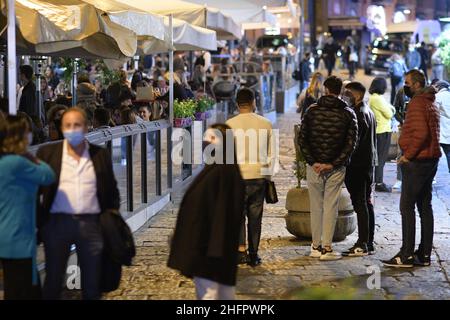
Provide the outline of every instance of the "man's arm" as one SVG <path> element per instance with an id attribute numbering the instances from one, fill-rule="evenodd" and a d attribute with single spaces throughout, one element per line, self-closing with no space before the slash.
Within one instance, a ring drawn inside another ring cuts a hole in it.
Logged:
<path id="1" fill-rule="evenodd" d="M 428 126 L 427 121 L 427 117 L 424 111 L 426 109 L 416 105 L 421 102 L 410 103 L 403 127 L 402 132 L 402 136 L 400 139 L 401 147 L 404 152 L 404 156 L 409 160 L 416 158 L 427 138 Z M 407 139 L 407 147 L 401 146 L 405 144 L 405 139 Z"/>
<path id="2" fill-rule="evenodd" d="M 307 163 L 312 166 L 316 161 L 312 155 L 311 150 L 311 148 L 309 142 L 309 131 L 312 129 L 309 127 L 309 123 L 311 115 L 311 113 L 309 109 L 305 114 L 301 124 L 300 131 L 297 142 L 299 147 L 299 149 L 302 153 Z"/>
<path id="3" fill-rule="evenodd" d="M 332 163 L 334 168 L 344 166 L 351 156 L 354 151 L 357 144 L 358 136 L 358 125 L 356 116 L 354 112 L 349 110 L 348 115 L 350 119 L 346 136 L 344 148 L 342 150 L 340 154 Z"/>

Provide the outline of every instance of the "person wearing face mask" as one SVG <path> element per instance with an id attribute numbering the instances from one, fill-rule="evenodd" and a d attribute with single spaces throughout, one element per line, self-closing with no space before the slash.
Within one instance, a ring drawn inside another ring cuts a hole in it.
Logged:
<path id="1" fill-rule="evenodd" d="M 120 206 L 120 196 L 112 166 L 111 156 L 107 150 L 87 142 L 85 135 L 88 131 L 86 114 L 82 109 L 75 107 L 69 109 L 62 115 L 61 124 L 64 140 L 50 145 L 44 145 L 37 151 L 37 157 L 47 162 L 56 173 L 57 181 L 41 190 L 42 199 L 39 204 L 38 219 L 38 230 L 44 244 L 46 266 L 46 275 L 43 290 L 44 299 L 60 299 L 69 255 L 72 245 L 76 244 L 77 256 L 81 271 L 82 299 L 97 299 L 101 297 L 100 286 L 101 266 L 103 250 L 103 239 L 99 223 L 100 213 L 110 210 L 118 210 Z"/>
<path id="2" fill-rule="evenodd" d="M 349 104 L 355 111 L 358 123 L 358 143 L 351 157 L 350 162 L 346 169 L 345 184 L 351 196 L 352 204 L 357 215 L 358 225 L 358 239 L 354 246 L 342 254 L 345 256 L 356 257 L 375 253 L 375 248 L 373 242 L 374 238 L 375 220 L 374 208 L 371 200 L 374 169 L 377 160 L 376 145 L 376 124 L 375 117 L 369 106 L 365 104 L 363 100 L 366 89 L 360 82 L 351 82 L 345 86 L 344 96 L 348 97 Z"/>
<path id="3" fill-rule="evenodd" d="M 3 276 L 4 298 L 8 300 L 19 300 L 40 299 L 41 295 L 36 262 L 36 209 L 35 205 L 39 186 L 49 185 L 55 181 L 55 174 L 49 166 L 26 151 L 32 138 L 30 127 L 28 122 L 24 117 L 11 115 L 0 121 L 0 191 L 0 240 L 0 263 L 3 268 Z"/>
<path id="4" fill-rule="evenodd" d="M 243 214 L 245 191 L 245 185 L 236 161 L 227 162 L 227 153 L 234 148 L 233 136 L 230 127 L 224 124 L 214 124 L 205 134 L 205 141 L 208 146 L 204 153 L 206 166 L 192 183 L 184 196 L 179 210 L 175 229 L 171 244 L 168 266 L 173 269 L 178 270 L 184 275 L 194 280 L 197 299 L 202 300 L 232 300 L 235 296 L 239 239 L 240 228 L 244 218 Z"/>
<path id="5" fill-rule="evenodd" d="M 438 164 L 441 154 L 439 142 L 440 124 L 439 110 L 435 103 L 435 89 L 431 87 L 425 88 L 426 80 L 424 74 L 418 70 L 412 70 L 406 73 L 404 92 L 411 100 L 408 105 L 408 109 L 399 140 L 399 144 L 403 152 L 403 156 L 398 161 L 402 167 L 402 175 L 403 179 L 400 202 L 400 209 L 402 220 L 402 246 L 398 254 L 388 260 L 383 261 L 384 265 L 390 267 L 412 268 L 414 265 L 429 266 L 433 242 L 434 224 L 432 201 L 432 183 L 437 171 Z M 415 252 L 416 218 L 415 209 L 417 205 L 421 222 L 421 241 L 417 250 Z"/>

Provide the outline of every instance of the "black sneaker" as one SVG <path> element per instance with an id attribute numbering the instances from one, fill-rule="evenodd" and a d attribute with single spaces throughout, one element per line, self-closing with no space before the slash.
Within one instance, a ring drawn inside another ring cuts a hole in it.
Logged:
<path id="1" fill-rule="evenodd" d="M 375 191 L 380 192 L 390 193 L 392 192 L 392 188 L 388 186 L 384 183 L 378 183 L 380 184 L 376 184 L 375 189 Z"/>
<path id="2" fill-rule="evenodd" d="M 247 264 L 249 262 L 249 258 L 247 252 L 240 252 L 239 250 L 238 255 L 238 265 Z"/>
<path id="3" fill-rule="evenodd" d="M 260 257 L 256 254 L 250 254 L 249 257 L 248 265 L 252 266 L 250 267 L 255 267 L 261 265 L 262 261 Z"/>
<path id="4" fill-rule="evenodd" d="M 370 255 L 374 255 L 376 253 L 376 249 L 374 245 L 373 246 L 373 242 L 372 244 L 367 244 L 368 254 Z"/>
<path id="5" fill-rule="evenodd" d="M 353 247 L 346 251 L 342 252 L 342 255 L 345 256 L 352 257 L 356 257 L 367 256 L 368 254 L 368 250 L 366 245 L 355 244 Z"/>
<path id="6" fill-rule="evenodd" d="M 415 257 L 411 256 L 407 258 L 402 258 L 400 254 L 398 254 L 389 260 L 382 260 L 382 262 L 385 266 L 389 267 L 398 268 L 413 268 L 414 266 L 414 258 Z"/>
<path id="7" fill-rule="evenodd" d="M 418 251 L 417 250 L 414 254 L 414 265 L 417 266 L 430 266 L 431 264 L 431 258 L 430 256 L 426 256 L 422 254 Z"/>

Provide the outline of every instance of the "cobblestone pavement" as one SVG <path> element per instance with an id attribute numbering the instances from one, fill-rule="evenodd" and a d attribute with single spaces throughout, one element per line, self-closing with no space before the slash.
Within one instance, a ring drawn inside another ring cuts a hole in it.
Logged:
<path id="1" fill-rule="evenodd" d="M 345 258 L 339 261 L 323 262 L 308 257 L 310 243 L 298 240 L 286 231 L 284 217 L 287 212 L 284 207 L 286 195 L 289 189 L 295 187 L 296 183 L 292 168 L 294 156 L 293 135 L 293 125 L 298 122 L 298 116 L 293 109 L 278 117 L 277 126 L 280 130 L 280 152 L 281 170 L 274 179 L 277 185 L 280 200 L 278 204 L 265 206 L 260 254 L 264 263 L 255 269 L 245 266 L 240 267 L 238 273 L 237 298 L 242 299 L 342 298 L 375 299 L 450 299 L 450 293 L 450 238 L 450 176 L 444 162 L 441 161 L 433 196 L 433 203 L 435 215 L 435 235 L 431 267 L 403 270 L 390 270 L 382 266 L 380 259 L 389 258 L 398 252 L 401 244 L 401 218 L 399 212 L 399 191 L 389 194 L 375 193 L 376 227 L 375 241 L 378 252 L 372 256 L 357 258 Z M 107 295 L 105 299 L 196 299 L 193 282 L 165 266 L 169 251 L 168 238 L 172 231 L 176 220 L 177 208 L 183 193 L 176 193 L 172 204 L 154 218 L 140 231 L 136 233 L 137 255 L 133 266 L 124 269 L 122 283 L 118 290 Z M 356 232 L 334 246 L 337 251 L 349 248 L 357 240 Z M 392 185 L 395 181 L 396 163 L 387 163 L 386 168 L 386 182 Z M 381 284 L 379 289 L 369 289 L 367 283 L 374 284 L 371 270 L 380 270 Z M 368 85 L 371 78 L 360 75 L 358 79 Z"/>

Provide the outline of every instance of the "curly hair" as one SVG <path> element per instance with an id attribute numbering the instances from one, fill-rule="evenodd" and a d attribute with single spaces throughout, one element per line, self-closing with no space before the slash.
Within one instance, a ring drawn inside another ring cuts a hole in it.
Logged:
<path id="1" fill-rule="evenodd" d="M 0 125 L 0 155 L 5 154 L 23 154 L 27 151 L 28 142 L 27 135 L 31 130 L 29 123 L 26 118 L 22 116 L 18 116 L 8 115 L 2 125 Z"/>

